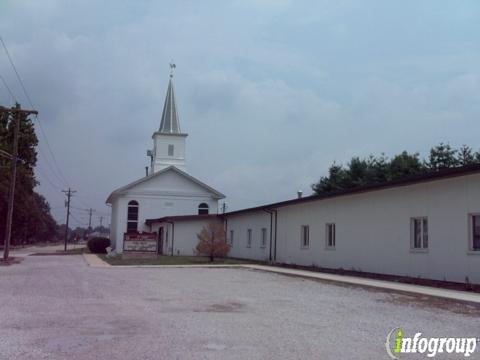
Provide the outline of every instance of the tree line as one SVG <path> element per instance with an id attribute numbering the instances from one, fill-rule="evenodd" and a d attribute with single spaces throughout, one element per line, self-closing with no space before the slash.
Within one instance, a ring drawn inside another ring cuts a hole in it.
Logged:
<path id="1" fill-rule="evenodd" d="M 344 166 L 334 163 L 330 167 L 328 171 L 328 175 L 321 177 L 317 183 L 312 184 L 312 189 L 315 194 L 323 194 L 365 186 L 378 184 L 396 180 L 438 171 L 444 169 L 451 168 L 480 163 L 480 150 L 475 152 L 471 147 L 464 145 L 457 149 L 453 148 L 448 144 L 442 143 L 431 148 L 427 158 L 421 159 L 419 153 L 409 153 L 406 151 L 389 158 L 384 155 L 378 156 L 371 155 L 367 158 L 354 157 Z"/>
<path id="2" fill-rule="evenodd" d="M 18 149 L 17 171 L 11 241 L 12 245 L 47 241 L 55 239 L 57 231 L 57 224 L 51 214 L 49 205 L 44 196 L 36 192 L 35 188 L 38 184 L 34 172 L 37 161 L 37 154 L 36 149 L 38 141 L 32 121 L 27 118 L 23 118 L 20 123 Z M 0 245 L 4 242 L 9 187 L 11 175 L 10 170 L 10 159 L 0 156 Z M 14 128 L 14 121 L 6 112 L 0 115 L 0 148 L 10 153 L 13 146 Z"/>

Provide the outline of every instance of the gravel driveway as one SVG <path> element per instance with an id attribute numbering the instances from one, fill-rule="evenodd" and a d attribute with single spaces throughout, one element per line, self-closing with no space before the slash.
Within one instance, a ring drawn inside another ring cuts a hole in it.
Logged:
<path id="1" fill-rule="evenodd" d="M 197 269 L 93 268 L 86 266 L 82 256 L 28 256 L 21 264 L 0 268 L 0 359 L 242 359 L 387 359 L 384 342 L 387 334 L 393 327 L 403 327 L 406 333 L 422 332 L 426 336 L 480 336 L 480 309 L 469 305 L 422 297 L 388 293 L 359 287 L 353 287 L 243 269 Z M 471 358 L 479 358 L 479 349 Z"/>

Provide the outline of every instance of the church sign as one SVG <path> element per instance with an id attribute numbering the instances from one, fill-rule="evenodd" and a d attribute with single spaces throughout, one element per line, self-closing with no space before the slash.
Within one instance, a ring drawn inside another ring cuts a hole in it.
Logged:
<path id="1" fill-rule="evenodd" d="M 124 252 L 133 252 L 156 253 L 157 251 L 157 244 L 158 246 L 157 238 L 157 234 L 155 233 L 141 232 L 143 233 L 125 233 L 124 236 L 123 248 Z"/>

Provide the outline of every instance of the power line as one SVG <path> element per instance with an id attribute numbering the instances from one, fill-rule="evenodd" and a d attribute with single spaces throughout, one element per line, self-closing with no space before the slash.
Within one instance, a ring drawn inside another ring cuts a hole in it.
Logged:
<path id="1" fill-rule="evenodd" d="M 44 179 L 46 179 L 48 184 L 56 191 L 57 191 L 61 190 L 61 186 L 55 185 L 48 176 L 44 173 L 40 167 L 37 167 L 37 168 Z"/>
<path id="2" fill-rule="evenodd" d="M 5 87 L 9 93 L 11 97 L 14 102 L 18 102 L 13 93 L 8 85 L 6 81 L 2 75 L 0 75 L 0 78 Z"/>
<path id="3" fill-rule="evenodd" d="M 44 159 L 51 171 L 60 182 L 69 187 L 68 196 L 68 205 L 70 205 L 70 200 L 71 192 L 69 183 L 57 162 L 54 152 L 53 152 L 42 124 L 37 115 L 35 115 L 35 119 L 36 119 L 50 155 L 54 166 L 52 166 L 47 156 L 44 156 Z M 2 37 L 0 35 L 0 41 L 12 68 L 27 100 L 31 107 L 34 109 L 35 107 L 14 62 Z M 39 167 L 39 171 L 53 189 L 56 190 L 60 189 Z M 3 77 L 4 76 L 0 76 L 3 83 L 12 97 L 16 102 L 16 99 L 13 93 Z M 85 205 L 90 208 L 90 223 L 92 212 L 92 208 L 83 201 L 79 199 Z M 43 154 L 42 148 L 39 146 L 40 153 Z M 67 225 L 68 223 L 68 216 L 69 210 L 67 213 Z"/>
<path id="4" fill-rule="evenodd" d="M 77 225 L 87 225 L 86 221 L 84 220 L 86 222 L 83 222 L 77 219 L 73 214 L 74 213 L 70 213 L 70 215 L 73 219 L 74 220 L 76 221 Z"/>
<path id="5" fill-rule="evenodd" d="M 45 155 L 44 151 L 42 151 L 42 147 L 39 146 L 38 148 L 42 156 L 49 168 L 51 173 L 57 178 L 59 182 L 63 184 L 62 186 L 67 185 L 68 187 L 68 183 L 58 175 L 58 171 L 55 171 L 55 169 L 51 164 L 49 160 L 48 156 Z M 45 135 L 43 135 L 43 136 L 46 140 Z M 40 122 L 37 123 L 40 124 Z"/>
<path id="6" fill-rule="evenodd" d="M 47 137 L 42 125 L 41 120 L 40 122 L 37 115 L 35 118 L 36 119 L 39 126 L 42 134 L 45 140 L 46 145 L 47 143 L 47 148 L 50 154 L 56 169 L 61 178 L 58 179 L 62 181 L 67 185 L 70 185 L 60 168 L 53 152 L 51 148 Z"/>
<path id="7" fill-rule="evenodd" d="M 27 91 L 22 79 L 19 74 L 15 65 L 11 57 L 7 47 L 2 37 L 0 35 L 0 42 L 1 42 L 8 59 L 13 69 L 19 83 L 24 93 L 27 100 L 32 108 L 33 110 L 35 107 Z M 69 184 L 62 172 L 57 162 L 54 154 L 51 148 L 47 137 L 42 125 L 37 116 L 34 118 L 36 119 L 46 143 L 54 164 L 58 172 L 62 178 L 61 180 L 69 187 Z"/>
<path id="8" fill-rule="evenodd" d="M 79 202 L 84 206 L 88 208 L 92 207 L 91 206 L 85 202 L 85 201 L 80 198 L 78 198 Z"/>
<path id="9" fill-rule="evenodd" d="M 2 37 L 0 35 L 0 41 L 2 44 L 8 59 L 13 69 L 20 84 L 27 99 L 29 103 L 33 110 L 35 108 L 27 92 L 23 82 L 11 57 L 4 41 Z"/>

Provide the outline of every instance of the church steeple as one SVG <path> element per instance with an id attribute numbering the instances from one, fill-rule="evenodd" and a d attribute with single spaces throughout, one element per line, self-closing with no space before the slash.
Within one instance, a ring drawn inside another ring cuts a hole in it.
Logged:
<path id="1" fill-rule="evenodd" d="M 147 151 L 147 155 L 151 157 L 151 174 L 170 166 L 175 166 L 184 171 L 185 171 L 185 145 L 187 134 L 181 132 L 175 100 L 172 77 L 174 76 L 171 72 L 169 81 L 159 130 L 155 132 L 152 137 L 154 141 L 154 149 Z M 176 64 L 170 64 L 171 71 L 174 69 Z"/>
<path id="2" fill-rule="evenodd" d="M 162 133 L 176 134 L 181 133 L 179 121 L 176 106 L 174 92 L 172 78 L 171 74 L 169 82 L 165 101 L 162 116 L 160 125 L 159 132 Z"/>

